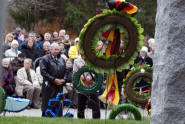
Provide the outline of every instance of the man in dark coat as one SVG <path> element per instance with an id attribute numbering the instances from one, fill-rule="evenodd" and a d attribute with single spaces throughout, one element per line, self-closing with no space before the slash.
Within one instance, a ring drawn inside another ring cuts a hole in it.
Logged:
<path id="1" fill-rule="evenodd" d="M 62 92 L 63 85 L 65 84 L 66 77 L 65 79 L 66 71 L 66 67 L 64 59 L 61 58 L 59 53 L 60 49 L 58 44 L 57 43 L 53 43 L 50 48 L 51 53 L 44 56 L 43 57 L 41 60 L 40 64 L 41 74 L 43 76 L 42 93 L 42 116 L 45 116 L 45 112 L 48 107 L 48 100 L 51 98 L 56 98 L 56 95 L 60 92 Z"/>

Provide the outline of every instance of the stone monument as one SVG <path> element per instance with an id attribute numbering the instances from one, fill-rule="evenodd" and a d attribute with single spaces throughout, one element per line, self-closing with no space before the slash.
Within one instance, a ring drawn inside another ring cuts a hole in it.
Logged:
<path id="1" fill-rule="evenodd" d="M 153 80 L 152 91 L 152 97 L 151 124 L 185 124 L 185 0 L 157 0 L 158 3 L 156 21 L 155 45 L 154 66 Z"/>
<path id="2" fill-rule="evenodd" d="M 1 43 L 0 48 L 0 62 L 1 64 L 2 54 L 2 45 L 4 41 L 4 39 L 3 34 L 5 30 L 4 27 L 5 29 L 5 25 L 6 11 L 6 0 L 0 0 L 0 45 Z M 1 83 L 1 77 L 2 79 L 1 74 L 1 70 L 2 70 L 0 65 L 0 85 Z"/>

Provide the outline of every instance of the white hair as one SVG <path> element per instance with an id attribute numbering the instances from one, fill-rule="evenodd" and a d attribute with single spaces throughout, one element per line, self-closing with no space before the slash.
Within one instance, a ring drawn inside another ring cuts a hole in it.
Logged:
<path id="1" fill-rule="evenodd" d="M 65 29 L 61 29 L 59 32 L 59 33 L 63 32 L 66 33 Z"/>
<path id="2" fill-rule="evenodd" d="M 60 45 L 57 43 L 52 43 L 50 46 L 50 50 L 54 49 L 53 48 L 53 47 L 58 46 Z"/>
<path id="3" fill-rule="evenodd" d="M 154 44 L 155 43 L 155 39 L 154 38 L 151 38 L 148 40 L 148 44 Z"/>

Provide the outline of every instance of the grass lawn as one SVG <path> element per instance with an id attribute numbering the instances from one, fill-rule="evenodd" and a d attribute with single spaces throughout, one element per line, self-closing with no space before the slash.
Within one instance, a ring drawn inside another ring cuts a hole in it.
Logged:
<path id="1" fill-rule="evenodd" d="M 76 119 L 64 118 L 66 119 L 62 118 L 48 118 L 32 117 L 4 117 L 0 116 L 0 124 L 105 124 L 105 120 L 101 120 L 85 119 Z M 150 120 L 145 118 L 141 121 L 129 120 L 106 120 L 106 124 L 150 124 Z"/>

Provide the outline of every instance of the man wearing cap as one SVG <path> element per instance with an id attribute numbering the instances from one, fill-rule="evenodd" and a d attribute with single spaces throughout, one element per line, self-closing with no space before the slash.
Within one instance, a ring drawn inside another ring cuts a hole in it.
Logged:
<path id="1" fill-rule="evenodd" d="M 143 64 L 147 64 L 151 66 L 152 67 L 153 66 L 153 62 L 151 58 L 147 55 L 148 51 L 148 48 L 145 46 L 143 46 L 138 57 L 136 58 L 135 63 L 136 64 L 142 65 Z"/>
<path id="2" fill-rule="evenodd" d="M 79 38 L 77 37 L 74 42 L 74 46 L 71 46 L 68 53 L 69 58 L 74 59 L 75 59 L 79 56 L 78 45 Z"/>
<path id="3" fill-rule="evenodd" d="M 18 38 L 19 36 L 20 31 L 14 30 L 12 33 L 14 37 L 14 39 L 18 41 L 19 45 L 22 43 L 22 42 L 23 41 Z"/>

